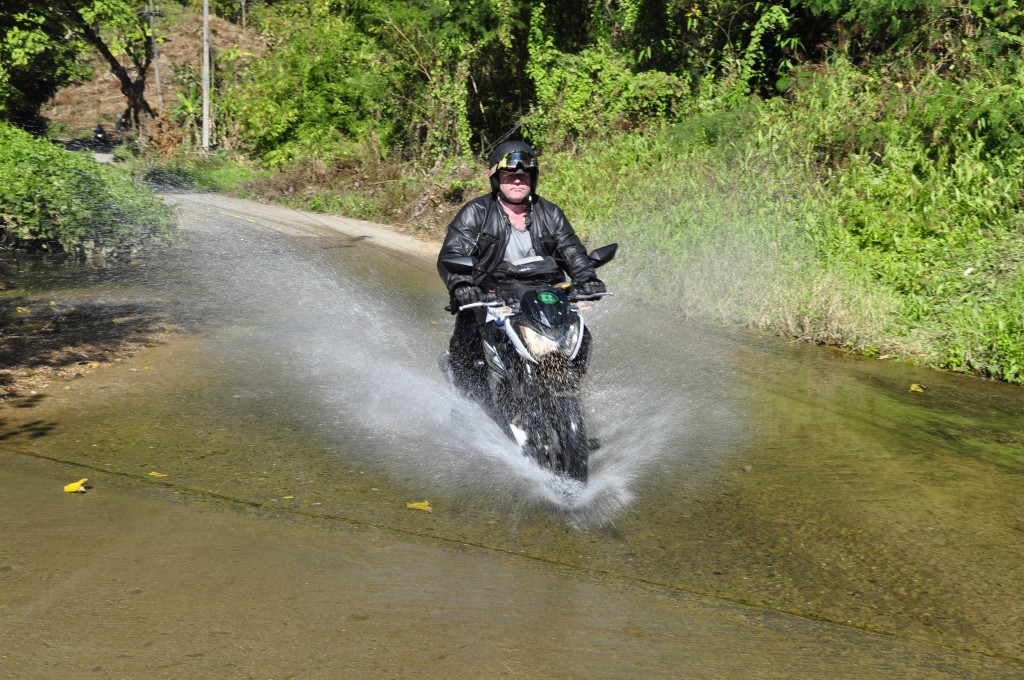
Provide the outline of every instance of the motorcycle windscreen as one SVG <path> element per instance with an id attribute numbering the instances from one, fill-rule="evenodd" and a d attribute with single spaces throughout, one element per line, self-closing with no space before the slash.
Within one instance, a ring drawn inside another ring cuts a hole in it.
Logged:
<path id="1" fill-rule="evenodd" d="M 527 292 L 521 299 L 521 312 L 542 325 L 549 328 L 558 328 L 571 322 L 569 302 L 565 292 L 552 288 L 547 287 Z"/>

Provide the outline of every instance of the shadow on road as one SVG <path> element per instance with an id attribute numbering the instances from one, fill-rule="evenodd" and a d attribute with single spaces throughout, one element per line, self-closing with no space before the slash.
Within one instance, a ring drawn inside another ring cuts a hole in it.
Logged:
<path id="1" fill-rule="evenodd" d="M 75 378 L 83 371 L 129 353 L 139 346 L 156 343 L 158 336 L 170 330 L 165 311 L 155 305 L 132 302 L 105 302 L 101 300 L 86 300 L 60 303 L 27 297 L 0 298 L 0 398 L 22 397 L 35 380 L 47 381 L 56 377 Z M 34 405 L 29 401 L 16 406 L 27 407 Z"/>

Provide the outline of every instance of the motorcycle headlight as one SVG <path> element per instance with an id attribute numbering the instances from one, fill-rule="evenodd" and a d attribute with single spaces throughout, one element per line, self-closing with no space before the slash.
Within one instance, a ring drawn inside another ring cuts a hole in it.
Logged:
<path id="1" fill-rule="evenodd" d="M 559 348 L 562 352 L 568 356 L 571 355 L 577 344 L 581 330 L 581 324 L 578 319 L 569 328 L 561 342 Z"/>
<path id="2" fill-rule="evenodd" d="M 526 326 L 519 326 L 524 344 L 530 353 L 537 358 L 550 354 L 558 349 L 558 343 L 554 340 L 541 334 Z"/>

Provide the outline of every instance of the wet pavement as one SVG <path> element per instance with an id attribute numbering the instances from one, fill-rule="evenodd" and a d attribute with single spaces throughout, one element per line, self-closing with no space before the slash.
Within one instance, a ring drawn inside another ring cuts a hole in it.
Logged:
<path id="1" fill-rule="evenodd" d="M 3 413 L 0 572 L 0 677 L 51 677 L 52 670 L 95 670 L 103 677 L 445 677 L 1021 677 L 1022 618 L 1020 417 L 1024 414 L 1020 389 L 681 323 L 623 294 L 590 319 L 597 343 L 588 402 L 604 446 L 594 457 L 590 488 L 569 488 L 526 463 L 472 407 L 451 395 L 435 366 L 451 325 L 430 256 L 437 248 L 357 223 L 212 196 L 181 195 L 186 240 L 177 255 L 145 267 L 142 281 L 105 274 L 75 292 L 140 300 L 180 317 L 191 330 L 126 362 L 64 384 Z M 80 474 L 95 486 L 84 496 L 59 491 Z M 432 514 L 406 507 L 429 499 Z M 908 390 L 911 382 L 930 385 L 924 395 Z"/>
<path id="2" fill-rule="evenodd" d="M 314 521 L 176 492 L 141 480 L 101 474 L 87 494 L 64 494 L 61 487 L 81 472 L 80 468 L 4 453 L 0 489 L 0 525 L 4 538 L 0 554 L 0 677 L 39 680 L 70 675 L 111 678 L 441 678 L 448 677 L 583 678 L 1018 678 L 1021 665 L 891 636 L 880 635 L 450 541 L 343 521 Z"/>

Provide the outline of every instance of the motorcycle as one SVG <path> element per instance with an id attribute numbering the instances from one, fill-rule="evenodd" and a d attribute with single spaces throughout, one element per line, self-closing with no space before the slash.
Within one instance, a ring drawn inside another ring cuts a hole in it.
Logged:
<path id="1" fill-rule="evenodd" d="M 451 313 L 475 309 L 481 331 L 482 356 L 473 367 L 476 387 L 470 394 L 522 449 L 542 466 L 581 482 L 587 482 L 589 454 L 599 446 L 599 440 L 588 437 L 579 389 L 588 367 L 592 340 L 581 313 L 589 309 L 593 302 L 611 293 L 583 295 L 567 284 L 551 285 L 546 282 L 563 274 L 551 257 L 533 257 L 502 267 L 496 284 L 482 302 L 466 304 Z M 453 273 L 483 278 L 475 258 L 466 256 L 443 258 L 442 265 Z M 613 260 L 618 243 L 596 249 L 588 256 L 596 269 Z"/>

